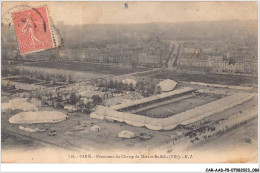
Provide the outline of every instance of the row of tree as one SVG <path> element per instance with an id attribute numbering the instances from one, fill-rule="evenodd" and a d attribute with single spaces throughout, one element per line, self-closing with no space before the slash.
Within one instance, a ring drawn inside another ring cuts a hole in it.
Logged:
<path id="1" fill-rule="evenodd" d="M 135 86 L 131 83 L 129 84 L 121 82 L 123 81 L 109 80 L 109 81 L 105 79 L 100 79 L 95 81 L 96 86 L 101 87 L 112 89 L 116 89 L 114 91 L 119 93 L 125 91 L 137 91 L 141 93 L 142 95 L 146 97 L 152 95 L 156 94 L 160 94 L 162 89 L 161 88 L 160 86 L 156 86 L 153 81 L 147 83 L 141 82 L 143 81 L 138 81 Z"/>
<path id="2" fill-rule="evenodd" d="M 108 81 L 104 79 L 102 80 L 96 80 L 95 82 L 96 86 L 101 87 L 103 87 L 111 89 L 115 89 L 115 92 L 130 91 L 134 91 L 135 89 L 134 90 L 134 85 L 132 83 L 128 84 L 124 83 L 120 81 L 112 80 Z"/>
<path id="3" fill-rule="evenodd" d="M 80 99 L 82 98 L 81 95 L 77 96 L 76 95 L 75 93 L 71 93 L 69 96 L 69 99 L 67 99 L 67 103 L 73 105 L 80 104 L 78 105 L 83 104 L 84 104 L 82 100 Z M 94 106 L 95 106 L 102 103 L 102 99 L 101 97 L 97 95 L 93 95 L 92 98 Z M 58 94 L 56 100 L 57 102 L 61 102 L 62 101 L 61 94 Z"/>
<path id="4" fill-rule="evenodd" d="M 70 74 L 58 74 L 45 72 L 45 73 L 41 71 L 31 71 L 27 69 L 16 69 L 11 72 L 10 73 L 10 74 L 15 75 L 20 75 L 25 78 L 37 79 L 44 80 L 48 82 L 52 81 L 55 82 L 60 82 L 73 83 L 74 81 Z"/>

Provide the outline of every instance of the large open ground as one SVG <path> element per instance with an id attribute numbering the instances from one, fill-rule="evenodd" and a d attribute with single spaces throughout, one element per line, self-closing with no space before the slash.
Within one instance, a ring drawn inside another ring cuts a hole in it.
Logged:
<path id="1" fill-rule="evenodd" d="M 123 67 L 119 66 L 111 65 L 100 64 L 92 63 L 81 62 L 67 61 L 68 62 L 63 61 L 59 62 L 60 61 L 48 61 L 42 62 L 32 62 L 24 64 L 24 65 L 29 66 L 42 67 L 47 68 L 60 69 L 76 71 L 90 72 L 95 73 L 99 73 L 116 75 L 120 75 L 125 74 L 132 73 L 145 70 L 146 69 L 136 69 Z"/>
<path id="2" fill-rule="evenodd" d="M 163 69 L 158 71 L 149 73 L 136 75 L 136 76 L 141 78 L 143 77 L 147 78 L 147 77 L 151 78 L 162 79 L 171 79 L 177 81 L 184 81 L 191 82 L 189 81 L 208 83 L 230 85 L 250 86 L 254 85 L 256 87 L 258 82 L 257 77 L 247 76 L 241 76 L 229 74 L 224 74 L 226 75 L 220 74 L 214 74 L 206 73 L 208 74 L 190 73 L 186 73 L 175 70 L 173 70 Z"/>
<path id="3" fill-rule="evenodd" d="M 165 105 L 159 106 L 155 108 L 149 109 L 135 113 L 138 114 L 156 118 L 162 118 L 170 116 L 174 116 L 174 115 L 184 111 L 187 110 L 192 109 L 198 106 L 208 103 L 217 99 L 216 97 L 208 96 L 207 97 L 200 95 L 196 95 L 196 96 L 185 99 L 171 103 Z"/>

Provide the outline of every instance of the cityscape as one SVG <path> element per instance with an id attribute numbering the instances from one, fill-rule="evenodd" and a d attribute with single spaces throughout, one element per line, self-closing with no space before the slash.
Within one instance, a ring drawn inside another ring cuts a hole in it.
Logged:
<path id="1" fill-rule="evenodd" d="M 257 162 L 258 144 L 257 133 L 258 91 L 258 36 L 257 20 L 221 20 L 214 21 L 180 22 L 173 23 L 157 22 L 134 24 L 93 24 L 71 25 L 67 24 L 62 21 L 55 21 L 52 27 L 62 37 L 62 45 L 52 49 L 21 55 L 20 53 L 14 26 L 2 23 L 1 51 L 2 63 L 1 67 L 2 77 L 1 81 L 2 149 L 6 162 L 12 162 L 12 158 L 8 156 L 14 148 L 22 152 L 29 150 L 41 150 L 49 148 L 63 152 L 95 153 L 95 159 L 112 159 L 111 154 L 116 151 L 130 151 L 141 155 L 144 163 L 146 157 L 154 157 L 148 153 L 160 154 L 162 158 L 177 155 L 186 154 L 173 162 L 232 162 L 238 157 L 242 157 L 243 162 Z M 207 160 L 204 156 L 208 152 L 218 157 Z M 231 148 L 243 151 L 239 154 L 231 156 Z M 77 156 L 70 155 L 70 159 L 77 161 Z M 228 152 L 230 161 L 225 157 Z M 53 162 L 48 159 L 42 162 Z M 34 162 L 25 158 L 26 162 Z M 13 159 L 16 163 L 22 161 Z M 125 159 L 132 159 L 124 155 Z"/>

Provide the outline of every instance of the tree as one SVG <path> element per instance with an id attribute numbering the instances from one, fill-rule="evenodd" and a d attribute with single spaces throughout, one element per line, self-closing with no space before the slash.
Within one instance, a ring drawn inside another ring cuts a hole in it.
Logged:
<path id="1" fill-rule="evenodd" d="M 102 103 L 102 99 L 97 95 L 93 95 L 92 97 L 94 105 L 96 105 Z"/>
<path id="2" fill-rule="evenodd" d="M 72 93 L 70 96 L 69 100 L 70 104 L 71 104 L 75 105 L 78 101 L 78 99 L 75 94 L 76 93 Z"/>
<path id="3" fill-rule="evenodd" d="M 129 85 L 129 90 L 132 91 L 134 90 L 133 84 L 131 82 Z"/>
<path id="4" fill-rule="evenodd" d="M 109 88 L 113 88 L 114 87 L 114 83 L 113 80 L 110 80 L 108 86 Z"/>
<path id="5" fill-rule="evenodd" d="M 42 80 L 44 80 L 44 75 L 43 74 L 39 74 L 39 78 Z"/>
<path id="6" fill-rule="evenodd" d="M 20 75 L 20 73 L 19 69 L 15 69 L 14 71 L 14 75 Z"/>
<path id="7" fill-rule="evenodd" d="M 10 88 L 10 90 L 15 90 L 15 88 L 16 90 L 15 85 L 11 85 Z"/>
<path id="8" fill-rule="evenodd" d="M 69 83 L 71 83 L 71 76 L 67 74 L 66 78 L 66 82 Z"/>
<path id="9" fill-rule="evenodd" d="M 116 92 L 119 93 L 122 91 L 123 87 L 123 83 L 120 81 L 119 81 L 116 87 L 114 88 L 116 88 Z"/>
<path id="10" fill-rule="evenodd" d="M 61 82 L 66 82 L 66 76 L 65 75 L 61 75 L 57 78 L 59 78 Z"/>
<path id="11" fill-rule="evenodd" d="M 136 84 L 136 89 L 140 90 L 140 83 L 139 80 Z"/>
<path id="12" fill-rule="evenodd" d="M 108 85 L 107 80 L 105 79 L 101 79 L 101 82 L 100 83 L 102 84 L 101 87 L 107 87 Z"/>
<path id="13" fill-rule="evenodd" d="M 84 104 L 80 105 L 80 108 L 83 113 L 87 113 L 87 114 L 91 112 L 91 104 L 89 101 L 86 105 Z"/>
<path id="14" fill-rule="evenodd" d="M 114 82 L 113 88 L 117 88 L 116 89 L 118 88 L 118 84 L 119 84 L 117 80 Z"/>
<path id="15" fill-rule="evenodd" d="M 98 87 L 104 87 L 104 83 L 102 79 L 99 80 L 98 79 L 96 83 Z"/>
<path id="16" fill-rule="evenodd" d="M 38 99 L 42 99 L 42 97 L 39 93 L 37 97 Z"/>
<path id="17" fill-rule="evenodd" d="M 145 86 L 143 82 L 141 82 L 140 85 L 140 91 L 143 92 L 145 91 Z"/>
<path id="18" fill-rule="evenodd" d="M 155 90 L 156 87 L 154 83 L 153 82 L 150 86 L 150 94 L 152 94 L 156 91 Z"/>
<path id="19" fill-rule="evenodd" d="M 129 90 L 129 86 L 126 82 L 124 85 L 125 90 Z"/>
<path id="20" fill-rule="evenodd" d="M 230 64 L 235 65 L 235 60 L 232 56 L 230 59 L 229 57 L 229 65 L 232 65 Z"/>
<path id="21" fill-rule="evenodd" d="M 155 86 L 152 82 L 147 90 L 148 94 L 151 95 L 155 92 Z"/>
<path id="22" fill-rule="evenodd" d="M 98 86 L 99 84 L 99 79 L 95 78 L 96 79 L 91 80 L 92 84 Z"/>
<path id="23" fill-rule="evenodd" d="M 157 86 L 156 88 L 156 92 L 157 94 L 161 94 L 162 89 L 161 86 Z"/>
<path id="24" fill-rule="evenodd" d="M 50 79 L 51 79 L 49 74 L 46 73 L 44 78 L 45 78 L 46 81 L 50 81 Z"/>
<path id="25" fill-rule="evenodd" d="M 149 96 L 148 90 L 144 90 L 143 94 L 142 95 L 142 96 L 147 97 Z"/>
<path id="26" fill-rule="evenodd" d="M 60 93 L 58 91 L 56 101 L 59 102 L 63 101 L 62 100 L 62 97 Z"/>

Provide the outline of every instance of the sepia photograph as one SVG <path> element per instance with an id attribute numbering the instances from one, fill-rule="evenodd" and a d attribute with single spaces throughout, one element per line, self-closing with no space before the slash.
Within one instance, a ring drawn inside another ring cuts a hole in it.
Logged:
<path id="1" fill-rule="evenodd" d="M 1 163 L 8 163 L 258 163 L 258 1 L 113 1 L 100 2 L 84 1 L 79 2 L 65 1 L 2 1 L 1 6 Z"/>

